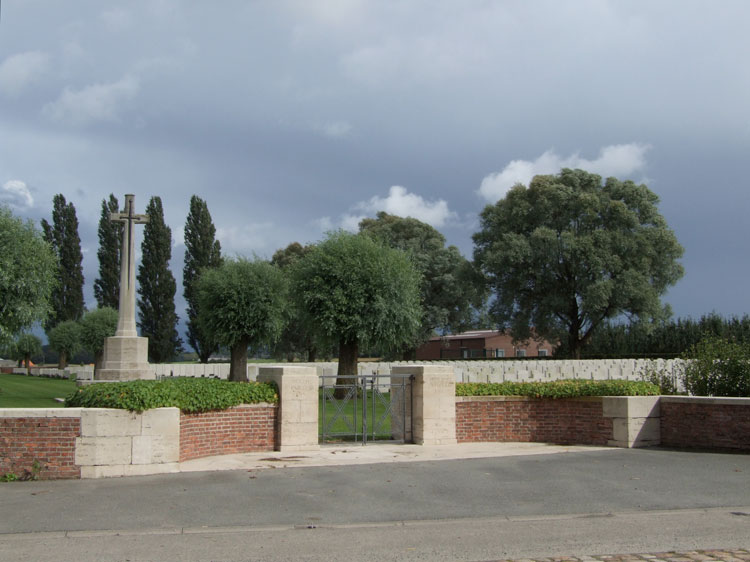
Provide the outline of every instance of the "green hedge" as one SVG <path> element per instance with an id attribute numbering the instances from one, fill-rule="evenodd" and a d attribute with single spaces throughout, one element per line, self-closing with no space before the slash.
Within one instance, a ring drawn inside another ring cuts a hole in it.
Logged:
<path id="1" fill-rule="evenodd" d="M 660 395 L 659 387 L 649 382 L 639 381 L 615 380 L 598 381 L 586 380 L 560 380 L 548 382 L 532 382 L 516 383 L 512 382 L 496 383 L 456 383 L 456 396 L 523 396 L 537 398 L 569 398 L 593 396 L 637 396 Z"/>
<path id="2" fill-rule="evenodd" d="M 183 412 L 191 413 L 225 409 L 241 404 L 251 404 L 263 402 L 278 403 L 278 390 L 274 383 L 246 383 L 232 382 L 216 379 L 194 378 L 171 378 L 158 381 L 134 381 L 90 384 L 79 388 L 66 398 L 65 405 L 70 407 L 113 408 L 138 412 L 161 407 L 178 407 Z"/>

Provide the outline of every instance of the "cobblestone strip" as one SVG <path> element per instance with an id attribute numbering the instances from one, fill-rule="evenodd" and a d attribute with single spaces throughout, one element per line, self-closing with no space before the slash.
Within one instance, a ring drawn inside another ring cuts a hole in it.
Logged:
<path id="1" fill-rule="evenodd" d="M 500 560 L 490 562 L 636 562 L 743 562 L 750 562 L 750 549 L 728 549 L 726 550 L 704 550 L 677 552 L 666 552 L 635 554 L 602 555 L 574 557 L 555 557 L 530 559 Z"/>

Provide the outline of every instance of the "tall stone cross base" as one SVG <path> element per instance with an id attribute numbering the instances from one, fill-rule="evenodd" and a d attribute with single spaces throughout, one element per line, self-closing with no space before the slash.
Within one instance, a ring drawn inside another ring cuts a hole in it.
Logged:
<path id="1" fill-rule="evenodd" d="M 143 379 L 152 380 L 156 378 L 154 370 L 148 366 L 148 338 L 133 336 L 114 336 L 106 339 L 104 346 L 102 368 L 97 370 L 95 380 L 124 381 Z"/>

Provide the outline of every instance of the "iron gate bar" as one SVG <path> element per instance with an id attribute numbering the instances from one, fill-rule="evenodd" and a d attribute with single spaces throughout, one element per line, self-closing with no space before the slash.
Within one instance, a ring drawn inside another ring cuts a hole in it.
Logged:
<path id="1" fill-rule="evenodd" d="M 406 393 L 408 389 L 410 411 L 413 404 L 413 395 L 410 384 L 415 376 L 403 374 L 383 375 L 372 374 L 349 377 L 354 382 L 347 384 L 338 384 L 338 377 L 334 375 L 321 375 L 322 405 L 321 420 L 319 433 L 321 442 L 338 438 L 353 438 L 355 443 L 361 437 L 362 446 L 369 440 L 376 441 L 379 434 L 389 434 L 393 442 L 407 442 L 407 436 L 411 434 L 411 427 L 406 428 L 407 412 Z M 399 390 L 400 413 L 394 409 L 393 389 Z M 337 389 L 346 389 L 345 395 L 340 399 L 335 396 Z M 361 410 L 361 433 L 358 418 L 360 407 L 359 395 L 362 391 Z M 346 431 L 334 431 L 336 422 L 340 422 Z M 352 414 L 347 414 L 346 409 L 350 401 L 352 405 Z M 390 415 L 391 427 L 383 427 Z M 381 415 L 377 416 L 378 404 L 384 410 Z M 333 408 L 333 415 L 329 418 L 327 414 Z M 395 431 L 401 439 L 393 439 Z M 334 379 L 332 384 L 328 384 L 327 379 Z"/>

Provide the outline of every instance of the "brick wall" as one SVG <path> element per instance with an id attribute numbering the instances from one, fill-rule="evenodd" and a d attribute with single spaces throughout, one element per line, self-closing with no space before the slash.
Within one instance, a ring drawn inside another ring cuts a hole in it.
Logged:
<path id="1" fill-rule="evenodd" d="M 11 472 L 22 478 L 25 471 L 31 472 L 33 464 L 36 460 L 41 468 L 38 477 L 42 479 L 80 478 L 80 467 L 75 465 L 75 453 L 76 439 L 81 433 L 81 417 L 1 417 L 0 422 L 0 474 Z"/>
<path id="2" fill-rule="evenodd" d="M 274 450 L 278 409 L 277 405 L 260 404 L 239 406 L 223 411 L 189 414 L 182 413 L 180 419 L 180 462 L 208 456 Z"/>
<path id="3" fill-rule="evenodd" d="M 662 397 L 660 402 L 661 418 L 661 442 L 664 447 L 687 447 L 750 450 L 750 399 L 732 398 L 700 398 Z"/>
<path id="4" fill-rule="evenodd" d="M 541 442 L 562 444 L 605 445 L 612 437 L 612 419 L 603 417 L 601 398 L 568 399 L 548 400 L 501 396 L 497 397 L 456 397 L 456 435 L 458 442 Z"/>

